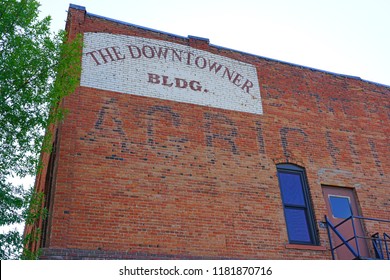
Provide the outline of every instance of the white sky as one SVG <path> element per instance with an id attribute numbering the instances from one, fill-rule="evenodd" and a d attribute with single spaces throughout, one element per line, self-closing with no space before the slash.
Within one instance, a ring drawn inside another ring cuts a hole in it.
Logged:
<path id="1" fill-rule="evenodd" d="M 130 23 L 187 37 L 189 35 L 208 38 L 212 44 L 265 57 L 337 73 L 360 77 L 365 80 L 390 85 L 390 0 L 191 0 L 40 0 L 42 15 L 52 15 L 52 27 L 54 31 L 65 28 L 66 12 L 70 3 L 86 7 L 87 12 Z"/>

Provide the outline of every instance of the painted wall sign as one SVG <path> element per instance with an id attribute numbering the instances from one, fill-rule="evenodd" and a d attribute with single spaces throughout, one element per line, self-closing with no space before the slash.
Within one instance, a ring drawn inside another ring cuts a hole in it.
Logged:
<path id="1" fill-rule="evenodd" d="M 103 33 L 85 33 L 82 63 L 81 86 L 91 87 L 105 90 L 175 101 L 257 114 L 262 114 L 262 106 L 256 68 L 252 65 L 228 58 L 186 46 L 169 42 L 138 37 Z"/>

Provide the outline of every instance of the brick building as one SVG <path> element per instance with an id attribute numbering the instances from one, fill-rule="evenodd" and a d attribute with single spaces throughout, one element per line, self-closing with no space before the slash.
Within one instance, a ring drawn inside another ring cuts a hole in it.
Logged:
<path id="1" fill-rule="evenodd" d="M 70 110 L 65 120 L 54 129 L 53 153 L 42 155 L 46 168 L 36 178 L 36 189 L 46 193 L 45 207 L 49 210 L 48 218 L 40 222 L 42 237 L 31 249 L 42 248 L 42 259 L 333 259 L 368 258 L 388 258 L 386 247 L 390 231 L 389 123 L 390 87 L 349 76 L 332 73 L 266 58 L 210 44 L 208 39 L 190 36 L 183 37 L 114 20 L 88 13 L 84 7 L 70 5 L 66 27 L 70 38 L 83 33 L 82 71 L 80 85 L 72 95 L 65 98 L 61 105 Z M 340 227 L 334 226 L 346 219 Z"/>

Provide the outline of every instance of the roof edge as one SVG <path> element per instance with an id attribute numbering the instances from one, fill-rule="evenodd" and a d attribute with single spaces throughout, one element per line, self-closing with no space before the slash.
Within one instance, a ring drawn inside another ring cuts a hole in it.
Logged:
<path id="1" fill-rule="evenodd" d="M 246 55 L 279 63 L 290 65 L 296 67 L 307 69 L 312 71 L 316 71 L 328 74 L 345 78 L 348 78 L 365 82 L 388 88 L 390 88 L 390 85 L 383 84 L 363 79 L 358 76 L 353 76 L 320 69 L 298 64 L 293 63 L 271 58 L 266 57 L 246 52 L 233 49 L 212 44 L 209 44 L 210 47 L 213 47 L 221 50 L 225 50 L 234 52 Z M 86 7 L 74 4 L 70 4 L 69 7 L 75 9 L 83 11 L 89 16 L 98 18 L 120 24 L 137 28 L 170 36 L 186 40 L 191 39 L 196 39 L 200 40 L 205 41 L 209 43 L 209 39 L 202 37 L 195 36 L 189 35 L 187 37 L 155 29 L 119 20 L 87 12 Z"/>
<path id="2" fill-rule="evenodd" d="M 86 8 L 83 6 L 73 4 L 69 4 L 69 8 L 71 8 L 79 10 L 86 11 Z"/>

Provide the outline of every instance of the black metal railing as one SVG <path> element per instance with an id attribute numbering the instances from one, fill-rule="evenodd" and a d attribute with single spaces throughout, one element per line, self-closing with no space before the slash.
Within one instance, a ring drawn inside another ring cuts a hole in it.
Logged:
<path id="1" fill-rule="evenodd" d="M 387 223 L 390 227 L 390 220 L 367 218 L 359 216 L 350 216 L 334 226 L 326 215 L 325 219 L 328 231 L 328 235 L 330 243 L 330 248 L 333 259 L 336 259 L 336 250 L 342 247 L 346 248 L 347 251 L 351 253 L 352 257 L 351 259 L 375 259 L 390 260 L 390 234 L 377 232 L 371 235 L 358 235 L 356 220 L 360 223 L 364 221 L 367 223 L 372 222 L 378 224 Z M 353 232 L 352 236 L 345 236 L 340 232 L 340 227 L 349 223 Z M 362 250 L 362 239 L 364 242 L 371 241 L 372 246 L 371 250 Z M 332 233 L 340 239 L 337 245 L 332 235 Z"/>

